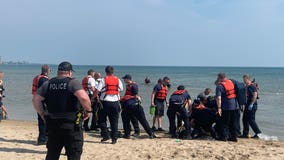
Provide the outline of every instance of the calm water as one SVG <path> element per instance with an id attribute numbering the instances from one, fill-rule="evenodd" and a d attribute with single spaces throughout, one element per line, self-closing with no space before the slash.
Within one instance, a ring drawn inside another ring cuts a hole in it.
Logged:
<path id="1" fill-rule="evenodd" d="M 262 132 L 271 136 L 273 135 L 279 137 L 280 139 L 284 139 L 284 118 L 283 120 L 284 110 L 282 100 L 284 100 L 284 68 L 250 68 L 228 67 L 155 67 L 133 66 L 115 66 L 115 74 L 120 77 L 127 73 L 131 74 L 133 78 L 139 85 L 139 92 L 143 99 L 143 105 L 149 122 L 152 123 L 152 119 L 149 114 L 150 96 L 151 93 L 156 81 L 160 78 L 166 76 L 170 77 L 172 86 L 170 92 L 171 94 L 178 85 L 183 84 L 194 99 L 197 94 L 203 91 L 207 87 L 211 87 L 214 93 L 215 88 L 214 83 L 216 76 L 219 72 L 225 72 L 229 78 L 232 78 L 241 81 L 243 74 L 250 74 L 258 81 L 260 88 L 259 108 L 257 112 L 256 118 Z M 6 92 L 6 98 L 4 99 L 4 103 L 7 107 L 9 111 L 9 118 L 16 120 L 36 120 L 36 115 L 31 102 L 31 84 L 34 76 L 40 73 L 40 65 L 0 65 L 0 70 L 4 72 L 5 74 L 4 80 Z M 74 66 L 75 71 L 74 77 L 80 81 L 84 76 L 88 69 L 92 68 L 104 75 L 104 66 Z M 152 83 L 148 85 L 143 84 L 144 79 L 147 75 L 151 79 Z M 55 76 L 57 68 L 57 66 L 51 66 L 52 72 L 51 77 Z M 165 116 L 163 124 L 164 128 L 168 128 L 168 120 Z"/>

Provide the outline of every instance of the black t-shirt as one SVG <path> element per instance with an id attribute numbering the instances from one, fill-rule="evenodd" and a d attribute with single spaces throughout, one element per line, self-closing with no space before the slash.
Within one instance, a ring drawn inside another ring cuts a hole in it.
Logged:
<path id="1" fill-rule="evenodd" d="M 83 89 L 81 84 L 79 83 L 80 82 L 74 79 L 71 79 L 68 86 L 68 90 L 72 93 L 76 93 L 75 92 L 81 89 Z M 40 96 L 45 97 L 48 87 L 48 81 L 45 81 L 42 85 L 37 91 L 37 92 Z M 57 79 L 64 79 L 60 77 L 60 78 Z"/>

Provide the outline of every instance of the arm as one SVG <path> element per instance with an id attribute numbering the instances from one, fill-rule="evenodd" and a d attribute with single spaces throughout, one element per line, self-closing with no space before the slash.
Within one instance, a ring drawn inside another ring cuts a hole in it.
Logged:
<path id="1" fill-rule="evenodd" d="M 86 92 L 82 89 L 78 90 L 73 94 L 78 98 L 78 99 L 84 109 L 85 109 L 87 113 L 85 115 L 84 119 L 90 118 L 89 117 L 90 115 L 88 114 L 92 111 L 91 107 L 91 103 L 89 98 Z"/>
<path id="2" fill-rule="evenodd" d="M 156 92 L 153 91 L 151 95 L 151 105 L 154 106 L 155 106 L 154 101 L 155 96 Z"/>
<path id="3" fill-rule="evenodd" d="M 33 106 L 36 111 L 41 117 L 44 121 L 44 113 L 41 106 L 41 103 L 44 99 L 45 98 L 39 95 L 40 94 L 35 94 L 34 96 L 33 94 L 33 99 L 32 100 Z"/>
<path id="4" fill-rule="evenodd" d="M 216 98 L 217 108 L 217 112 L 220 117 L 222 115 L 221 104 L 221 96 L 217 96 Z"/>
<path id="5" fill-rule="evenodd" d="M 192 112 L 192 100 L 190 98 L 188 101 L 187 99 L 187 103 L 188 107 L 187 105 L 189 113 L 191 114 Z"/>

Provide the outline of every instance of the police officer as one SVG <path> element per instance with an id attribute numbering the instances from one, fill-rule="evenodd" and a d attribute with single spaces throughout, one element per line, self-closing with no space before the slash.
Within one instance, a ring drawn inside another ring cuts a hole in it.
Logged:
<path id="1" fill-rule="evenodd" d="M 121 100 L 121 102 L 123 106 L 123 112 L 122 116 L 124 132 L 123 138 L 129 138 L 131 130 L 130 121 L 132 117 L 135 117 L 141 124 L 145 130 L 148 134 L 150 138 L 154 138 L 155 136 L 152 131 L 146 119 L 145 114 L 143 108 L 140 104 L 141 102 L 141 98 L 138 94 L 138 87 L 137 83 L 133 82 L 132 79 L 131 75 L 127 74 L 121 78 L 123 78 L 126 85 L 127 86 L 125 95 Z"/>
<path id="2" fill-rule="evenodd" d="M 32 92 L 33 96 L 35 95 L 37 90 L 44 82 L 49 80 L 48 74 L 49 76 L 50 72 L 50 68 L 49 66 L 45 64 L 46 65 L 42 65 L 41 70 L 41 74 L 34 77 L 32 87 Z M 47 138 L 46 124 L 39 114 L 37 114 L 38 118 L 38 127 L 39 133 L 37 141 L 37 144 L 40 145 L 46 144 Z M 46 105 L 43 100 L 41 104 L 41 108 L 43 111 L 46 110 Z"/>
<path id="3" fill-rule="evenodd" d="M 99 122 L 101 129 L 101 135 L 103 138 L 100 142 L 104 142 L 110 139 L 109 134 L 107 130 L 107 116 L 109 119 L 111 128 L 111 132 L 112 144 L 114 144 L 117 142 L 118 134 L 118 123 L 120 108 L 120 101 L 119 103 L 120 97 L 119 92 L 123 91 L 123 85 L 121 81 L 118 77 L 114 76 L 114 70 L 112 66 L 108 66 L 105 68 L 106 76 L 101 81 L 98 86 L 97 91 L 100 92 L 100 101 L 101 101 L 103 105 L 103 109 L 99 111 Z"/>
<path id="4" fill-rule="evenodd" d="M 183 85 L 179 85 L 181 86 L 178 86 L 176 91 L 171 95 L 169 100 L 170 104 L 168 109 L 167 111 L 167 115 L 169 119 L 169 127 L 170 133 L 172 138 L 177 138 L 176 128 L 176 124 L 175 119 L 176 115 L 178 115 L 180 119 L 184 122 L 184 127 L 185 127 L 188 134 L 188 139 L 190 135 L 190 133 L 189 116 L 188 111 L 191 108 L 187 108 L 191 106 L 191 97 L 187 91 L 186 91 L 184 86 Z"/>
<path id="5" fill-rule="evenodd" d="M 243 81 L 246 85 L 247 89 L 247 102 L 244 109 L 243 118 L 243 133 L 241 137 L 244 138 L 248 138 L 249 131 L 249 127 L 250 125 L 252 129 L 255 133 L 256 134 L 252 137 L 255 138 L 259 138 L 258 134 L 262 133 L 261 132 L 255 120 L 255 116 L 257 109 L 257 98 L 258 96 L 257 87 L 253 84 L 249 75 L 244 75 L 243 77 Z"/>
<path id="6" fill-rule="evenodd" d="M 221 118 L 218 121 L 220 128 L 220 130 L 218 134 L 218 140 L 225 141 L 229 140 L 230 141 L 237 142 L 237 127 L 238 123 L 237 120 L 239 109 L 236 98 L 237 97 L 236 92 L 234 85 L 234 83 L 226 77 L 225 73 L 219 73 L 217 79 L 218 80 L 216 90 L 216 96 L 217 110 L 218 116 Z"/>
<path id="7" fill-rule="evenodd" d="M 168 86 L 170 86 L 170 80 L 168 77 L 164 77 L 161 81 L 161 79 L 159 79 L 157 84 L 154 87 L 153 91 L 151 95 L 151 106 L 155 106 L 156 107 L 155 112 L 155 116 L 153 117 L 153 121 L 152 130 L 155 131 L 164 131 L 166 130 L 162 129 L 162 117 L 164 116 L 164 112 L 165 104 L 166 103 L 167 108 L 168 106 L 167 98 L 168 92 Z M 158 128 L 157 130 L 155 126 L 156 122 L 158 124 Z"/>
<path id="8" fill-rule="evenodd" d="M 81 156 L 82 152 L 83 142 L 83 133 L 81 129 L 82 125 L 82 112 L 80 111 L 80 105 L 81 106 L 85 109 L 84 118 L 88 118 L 91 111 L 91 103 L 89 98 L 87 94 L 82 87 L 80 83 L 76 80 L 72 78 L 72 65 L 68 62 L 63 62 L 59 64 L 58 69 L 57 76 L 44 83 L 38 90 L 34 97 L 33 101 L 34 107 L 38 114 L 43 118 L 45 113 L 47 116 L 46 120 L 48 124 L 47 128 L 48 130 L 47 153 L 46 160 L 54 160 L 59 159 L 60 154 L 63 147 L 65 148 L 68 159 L 74 159 L 79 160 Z M 45 100 L 47 107 L 47 113 L 42 112 L 41 107 L 41 101 Z"/>

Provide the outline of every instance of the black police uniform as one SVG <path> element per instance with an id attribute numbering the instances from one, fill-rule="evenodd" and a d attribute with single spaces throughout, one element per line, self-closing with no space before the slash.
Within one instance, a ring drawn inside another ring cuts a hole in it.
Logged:
<path id="1" fill-rule="evenodd" d="M 48 83 L 44 83 L 38 92 L 42 97 L 44 97 L 47 105 L 48 115 L 46 120 L 48 124 L 47 128 L 48 132 L 47 153 L 46 160 L 52 160 L 59 159 L 60 154 L 63 147 L 65 147 L 66 152 L 68 159 L 74 159 L 79 160 L 82 153 L 83 141 L 83 134 L 81 128 L 82 123 L 82 119 L 81 112 L 79 112 L 79 106 L 78 99 L 74 96 L 74 92 L 83 88 L 79 83 L 80 82 L 68 77 L 64 78 L 52 78 Z"/>
<path id="2" fill-rule="evenodd" d="M 153 138 L 153 133 L 150 127 L 148 122 L 147 122 L 143 108 L 137 98 L 131 98 L 127 100 L 123 102 L 122 101 L 124 115 L 123 113 L 122 116 L 122 117 L 124 132 L 124 137 L 128 137 L 130 135 L 131 129 L 130 122 L 131 118 L 135 118 L 140 122 L 144 129 L 150 137 L 151 138 Z M 134 84 L 132 84 L 130 89 L 132 94 L 130 95 L 134 96 L 138 94 L 138 86 L 135 82 Z"/>
<path id="3" fill-rule="evenodd" d="M 257 109 L 257 101 L 255 101 L 251 110 L 249 110 L 248 106 L 251 104 L 253 96 L 253 92 L 257 92 L 257 88 L 253 85 L 251 85 L 247 87 L 247 94 L 248 96 L 247 101 L 243 115 L 243 135 L 248 137 L 249 131 L 249 127 L 250 125 L 253 131 L 254 131 L 256 135 L 260 133 L 262 133 L 261 132 L 255 120 L 255 116 Z"/>
<path id="4" fill-rule="evenodd" d="M 184 126 L 188 134 L 190 133 L 189 115 L 185 107 L 184 106 L 186 100 L 190 100 L 191 98 L 187 91 L 183 90 L 185 91 L 181 94 L 177 94 L 175 91 L 171 96 L 170 99 L 170 103 L 169 107 L 167 111 L 167 115 L 169 119 L 169 128 L 172 138 L 176 138 L 177 136 L 176 129 L 176 125 L 175 118 L 178 112 L 178 114 L 179 118 L 184 122 Z M 179 89 L 178 91 L 180 91 Z"/>

